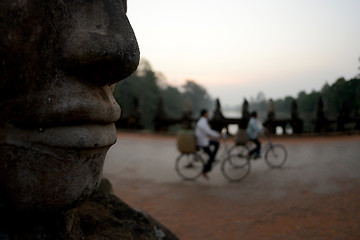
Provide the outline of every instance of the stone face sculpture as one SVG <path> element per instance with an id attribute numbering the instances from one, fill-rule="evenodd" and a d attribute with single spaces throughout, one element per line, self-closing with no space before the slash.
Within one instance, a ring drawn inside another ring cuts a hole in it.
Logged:
<path id="1" fill-rule="evenodd" d="M 182 121 L 182 126 L 186 129 L 192 129 L 192 104 L 190 99 L 188 98 L 186 98 L 184 102 L 183 109 L 182 118 L 181 123 Z"/>
<path id="2" fill-rule="evenodd" d="M 95 0 L 91 1 L 77 0 L 54 0 L 50 1 L 36 0 L 1 0 L 0 5 L 0 115 L 0 188 L 1 204 L 19 211 L 46 213 L 67 209 L 87 198 L 100 184 L 103 163 L 108 149 L 116 140 L 116 131 L 113 123 L 120 117 L 120 109 L 112 95 L 112 85 L 128 76 L 136 70 L 139 60 L 139 50 L 135 36 L 126 16 L 126 1 L 112 0 Z"/>
<path id="3" fill-rule="evenodd" d="M 323 132 L 327 130 L 328 126 L 328 122 L 325 116 L 324 110 L 324 106 L 323 101 L 321 95 L 318 99 L 316 113 L 315 128 L 315 132 Z"/>
<path id="4" fill-rule="evenodd" d="M 214 109 L 213 117 L 211 121 L 211 125 L 213 129 L 219 132 L 225 127 L 227 127 L 226 123 L 225 122 L 225 117 L 223 116 L 221 107 L 220 100 L 218 99 L 216 99 L 215 106 L 215 111 Z"/>
<path id="5" fill-rule="evenodd" d="M 275 119 L 275 104 L 273 100 L 274 99 L 270 99 L 269 101 L 268 116 L 268 120 L 270 121 L 274 121 Z"/>
<path id="6" fill-rule="evenodd" d="M 249 108 L 249 104 L 247 100 L 244 98 L 243 104 L 242 107 L 242 117 L 239 123 L 239 128 L 242 129 L 246 129 L 250 118 Z"/>
<path id="7" fill-rule="evenodd" d="M 296 100 L 293 100 L 291 104 L 291 118 L 290 123 L 293 129 L 293 132 L 296 133 L 302 133 L 303 131 L 303 120 L 299 118 L 298 109 L 297 105 Z"/>

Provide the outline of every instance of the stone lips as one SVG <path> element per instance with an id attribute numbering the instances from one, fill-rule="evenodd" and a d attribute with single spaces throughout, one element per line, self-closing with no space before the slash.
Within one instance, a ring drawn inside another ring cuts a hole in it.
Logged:
<path id="1" fill-rule="evenodd" d="M 112 94 L 112 86 L 96 87 L 92 84 L 80 81 L 71 77 L 60 75 L 59 81 L 54 83 L 55 87 L 51 84 L 43 86 L 42 92 L 34 92 L 37 90 L 29 90 L 26 96 L 9 104 L 13 110 L 7 117 L 16 126 L 20 128 L 40 128 L 77 125 L 99 124 L 104 125 L 112 123 L 118 120 L 120 116 L 120 108 Z M 27 109 L 31 109 L 31 111 L 23 111 Z"/>
<path id="2" fill-rule="evenodd" d="M 20 147 L 27 148 L 33 145 L 46 147 L 61 148 L 65 151 L 67 149 L 94 149 L 98 148 L 109 147 L 116 142 L 116 129 L 114 124 L 102 125 L 97 125 L 93 124 L 91 125 L 65 126 L 48 128 L 28 129 L 21 129 L 8 126 L 1 130 L 4 134 L 2 138 L 0 138 L 0 144 L 15 145 Z"/>

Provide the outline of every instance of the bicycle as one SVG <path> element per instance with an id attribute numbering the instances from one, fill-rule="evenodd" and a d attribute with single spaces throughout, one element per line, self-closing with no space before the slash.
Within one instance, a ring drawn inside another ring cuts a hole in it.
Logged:
<path id="1" fill-rule="evenodd" d="M 266 153 L 265 154 L 265 161 L 269 167 L 274 168 L 279 168 L 283 166 L 287 159 L 287 152 L 286 148 L 282 145 L 278 143 L 273 143 L 270 137 L 270 134 L 266 134 L 267 140 L 268 141 L 266 145 L 262 148 L 262 152 Z M 247 142 L 246 144 L 242 145 L 237 145 L 234 151 L 236 151 L 240 159 L 241 158 L 246 158 L 250 160 L 255 159 L 255 154 L 250 155 L 249 157 L 249 153 L 253 148 L 251 147 L 252 143 Z"/>
<path id="2" fill-rule="evenodd" d="M 214 167 L 221 162 L 221 170 L 224 177 L 228 180 L 232 182 L 238 182 L 242 180 L 249 174 L 251 167 L 250 162 L 248 159 L 240 157 L 237 152 L 232 152 L 237 148 L 235 144 L 229 148 L 226 142 L 226 135 L 222 133 L 222 145 L 224 150 L 222 155 L 224 155 L 220 161 L 214 161 L 213 166 Z M 188 153 L 182 153 L 176 158 L 175 167 L 176 171 L 183 179 L 188 180 L 194 180 L 200 176 L 206 161 L 204 159 L 208 160 L 208 156 L 200 148 L 196 151 Z"/>

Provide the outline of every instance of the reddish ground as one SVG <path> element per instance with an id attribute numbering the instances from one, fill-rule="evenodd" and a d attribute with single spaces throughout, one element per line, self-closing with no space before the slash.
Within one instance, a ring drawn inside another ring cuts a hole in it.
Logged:
<path id="1" fill-rule="evenodd" d="M 116 194 L 131 206 L 142 209 L 156 218 L 175 233 L 180 239 L 189 240 L 213 240 L 221 239 L 232 240 L 247 239 L 251 240 L 264 239 L 285 240 L 310 239 L 351 239 L 360 240 L 360 136 L 355 134 L 350 136 L 279 138 L 274 140 L 285 145 L 289 152 L 289 159 L 282 170 L 269 170 L 264 161 L 254 161 L 252 172 L 243 182 L 235 184 L 229 183 L 223 180 L 219 169 L 214 169 L 210 180 L 200 179 L 194 182 L 184 182 L 175 175 L 170 179 L 145 176 L 135 170 L 127 175 L 122 173 L 118 175 L 105 168 L 104 175 L 112 181 Z M 140 149 L 142 144 L 149 144 L 146 139 L 151 138 L 151 144 L 159 145 L 159 152 L 162 147 L 168 147 L 175 143 L 174 137 L 168 136 L 153 136 L 136 134 L 120 133 L 119 138 L 119 148 L 123 142 L 131 139 L 137 142 Z M 110 158 L 108 168 L 121 167 Z M 151 164 L 162 161 L 159 156 Z M 125 163 L 128 168 L 130 163 Z"/>

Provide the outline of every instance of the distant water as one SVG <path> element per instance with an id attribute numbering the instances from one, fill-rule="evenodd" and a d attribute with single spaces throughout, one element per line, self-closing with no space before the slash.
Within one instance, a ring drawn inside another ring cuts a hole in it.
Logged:
<path id="1" fill-rule="evenodd" d="M 229 118 L 241 118 L 242 114 L 241 116 L 241 109 L 237 110 L 224 110 L 223 113 L 224 117 Z M 229 133 L 235 135 L 238 130 L 238 125 L 236 124 L 232 124 L 228 126 L 229 130 Z"/>
<path id="2" fill-rule="evenodd" d="M 241 118 L 242 114 L 241 113 L 241 109 L 237 110 L 224 110 L 223 113 L 225 117 L 230 118 Z"/>
<path id="3" fill-rule="evenodd" d="M 241 113 L 241 109 L 237 110 L 231 110 L 227 109 L 229 110 L 223 110 L 223 115 L 227 118 L 241 118 L 242 114 Z M 285 133 L 281 127 L 277 127 L 276 130 L 276 135 L 282 135 L 286 133 L 286 134 L 291 135 L 293 134 L 293 129 L 290 127 L 292 126 L 286 126 Z M 236 133 L 238 130 L 238 125 L 234 124 L 230 125 L 229 126 L 229 133 L 232 134 L 236 134 Z M 261 119 L 260 120 L 261 122 Z"/>

